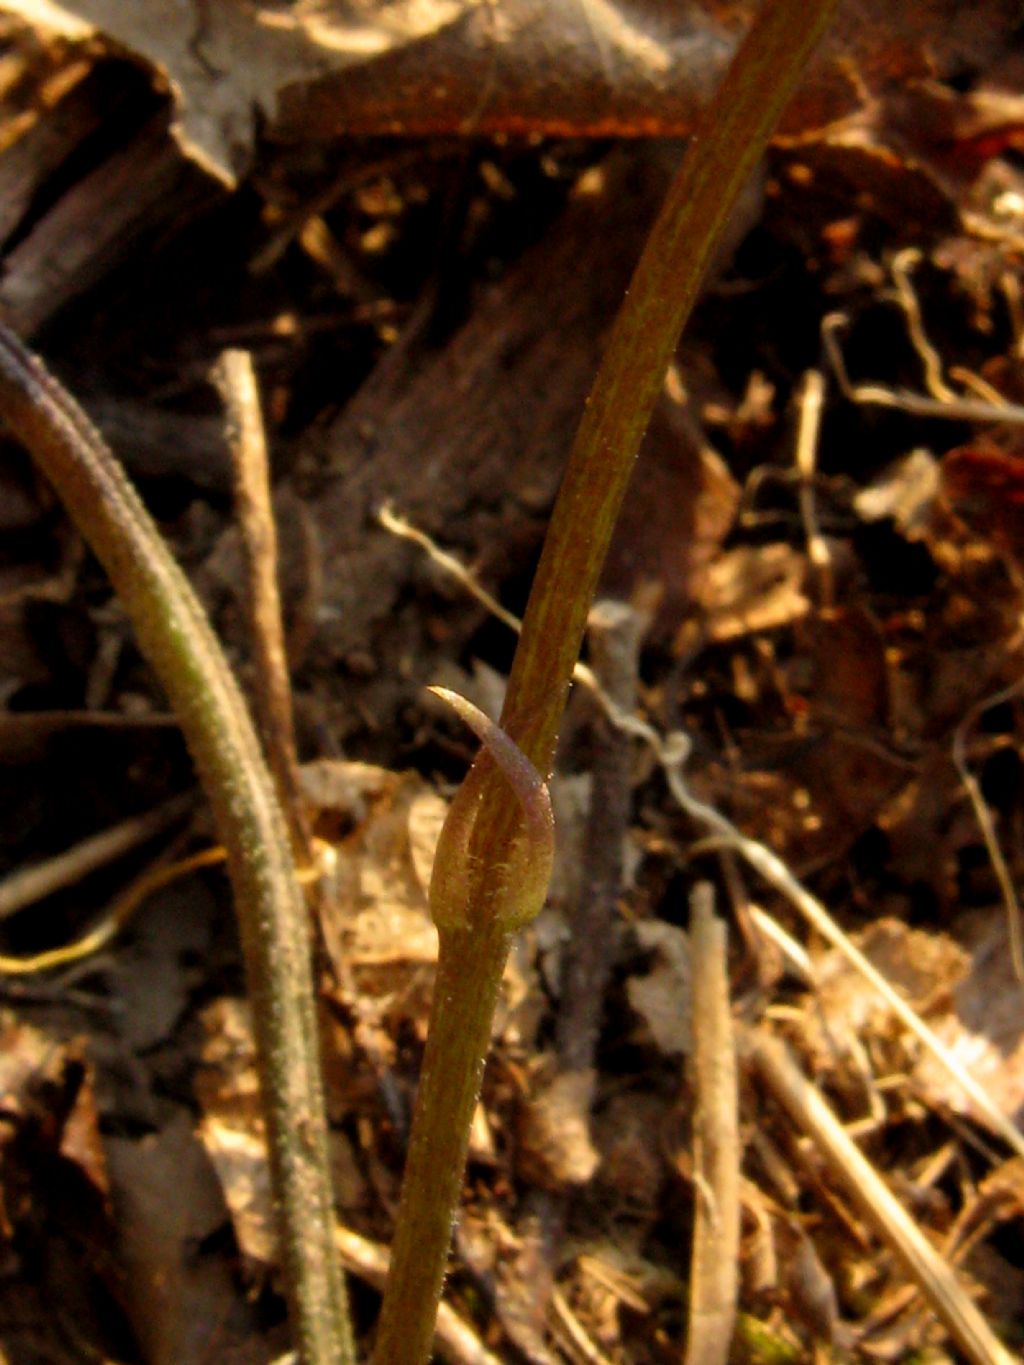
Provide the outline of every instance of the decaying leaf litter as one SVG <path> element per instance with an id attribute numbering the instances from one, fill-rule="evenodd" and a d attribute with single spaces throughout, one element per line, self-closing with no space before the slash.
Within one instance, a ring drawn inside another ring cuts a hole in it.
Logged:
<path id="1" fill-rule="evenodd" d="M 1013 885 L 1020 868 L 1020 378 L 1019 59 L 1009 6 L 973 6 L 970 26 L 935 4 L 866 49 L 868 6 L 855 10 L 820 69 L 769 159 L 670 373 L 606 577 L 607 595 L 630 605 L 617 672 L 597 624 L 589 655 L 612 711 L 578 688 L 555 785 L 561 852 L 550 904 L 510 967 L 476 1130 L 440 1349 L 448 1358 L 663 1360 L 682 1350 L 692 1230 L 709 1211 L 695 1160 L 688 897 L 705 880 L 731 924 L 729 974 L 741 1080 L 737 1360 L 988 1358 L 1020 1348 L 1021 1158 L 1005 1125 L 1019 1121 L 1022 988 L 1014 973 Z M 414 88 L 406 126 L 430 141 L 383 140 L 391 107 L 355 141 L 268 129 L 227 178 L 177 139 L 182 84 L 98 33 L 26 26 L 26 5 L 6 5 L 4 307 L 71 382 L 133 469 L 255 693 L 227 441 L 211 364 L 227 346 L 253 351 L 275 464 L 282 587 L 305 791 L 330 880 L 321 898 L 322 998 L 342 1250 L 368 1327 L 391 1227 L 435 953 L 424 888 L 444 803 L 472 750 L 422 690 L 440 682 L 496 713 L 511 637 L 473 588 L 520 609 L 566 447 L 607 326 L 676 151 L 614 136 L 686 131 L 685 102 L 655 128 L 615 115 L 582 77 L 537 146 L 475 137 L 508 131 L 456 108 L 431 127 Z M 11 1359 L 271 1359 L 283 1349 L 248 1030 L 222 881 L 214 870 L 169 883 L 130 909 L 125 891 L 210 846 L 202 815 L 97 867 L 84 842 L 190 788 L 182 747 L 103 582 L 10 442 L 3 465 L 4 860 L 11 877 L 72 851 L 44 901 L 5 900 L 5 951 L 11 959 L 67 948 L 100 919 L 103 942 L 47 971 L 5 975 L 4 1260 L 0 1338 Z M 774 866 L 810 891 L 925 1026 L 915 1034 L 769 870 Z M 924 1234 L 924 1250 L 902 1246 L 881 1194 L 862 1198 L 822 1100 Z M 497 6 L 484 42 L 515 72 L 519 29 Z M 608 34 L 587 5 L 597 68 L 613 83 Z M 950 1075 L 950 1056 L 992 1100 L 987 1112 Z M 580 1010 L 577 973 L 598 983 L 599 1012 Z M 709 41 L 728 42 L 719 14 L 693 10 Z M 602 900 L 608 928 L 572 934 Z M 394 534 L 398 516 L 437 550 Z"/>

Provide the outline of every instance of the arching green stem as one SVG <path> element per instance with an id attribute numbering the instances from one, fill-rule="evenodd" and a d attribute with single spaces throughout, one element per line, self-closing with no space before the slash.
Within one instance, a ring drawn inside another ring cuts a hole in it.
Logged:
<path id="1" fill-rule="evenodd" d="M 92 550 L 103 564 L 174 709 L 209 798 L 227 854 L 251 998 L 283 1269 L 296 1345 L 303 1365 L 354 1365 L 354 1350 L 343 1285 L 332 1233 L 334 1217 L 318 1053 L 308 918 L 284 821 L 246 705 L 199 602 L 110 449 L 71 396 L 7 328 L 0 326 L 0 416 L 23 441 L 56 489 Z"/>
<path id="2" fill-rule="evenodd" d="M 615 322 L 603 360 L 573 446 L 532 589 L 500 723 L 541 775 L 551 771 L 557 737 L 590 606 L 630 473 L 667 367 L 732 204 L 763 153 L 767 140 L 838 0 L 765 0 L 711 104 L 700 119 Z M 510 940 L 510 929 L 487 910 L 503 903 L 523 821 L 522 807 L 494 768 L 477 770 L 443 858 L 436 911 L 441 950 L 429 1034 L 375 1356 L 376 1365 L 420 1365 L 427 1359 L 468 1143 L 468 1132 L 490 1036 L 491 1016 Z M 472 903 L 466 907 L 459 859 L 469 869 Z"/>

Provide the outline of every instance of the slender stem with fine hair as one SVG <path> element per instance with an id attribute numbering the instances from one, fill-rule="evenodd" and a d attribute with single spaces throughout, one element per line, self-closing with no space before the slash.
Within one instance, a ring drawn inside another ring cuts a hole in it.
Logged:
<path id="1" fill-rule="evenodd" d="M 259 1060 L 282 1264 L 297 1351 L 305 1365 L 355 1365 L 344 1287 L 333 1241 L 334 1216 L 319 1065 L 308 918 L 296 874 L 287 830 L 245 703 L 200 604 L 111 451 L 70 395 L 6 327 L 0 325 L 0 416 L 28 447 L 105 569 L 172 704 L 206 790 L 228 858 L 247 973 Z"/>
<path id="2" fill-rule="evenodd" d="M 501 719 L 502 728 L 542 776 L 550 773 L 558 733 L 593 594 L 638 450 L 672 355 L 729 211 L 762 154 L 772 130 L 838 0 L 766 0 L 734 57 L 722 84 L 696 127 L 679 173 L 655 224 L 617 318 L 571 452 L 528 604 Z M 514 924 L 494 912 L 509 909 L 510 865 L 523 837 L 524 814 L 496 773 L 473 766 L 473 826 L 465 839 L 464 879 L 470 892 L 461 917 L 434 914 L 440 941 L 437 983 L 395 1235 L 391 1270 L 378 1329 L 375 1365 L 421 1365 L 428 1358 L 468 1143 L 468 1127 L 482 1076 L 492 1012 Z M 443 879 L 450 889 L 459 883 L 458 871 L 439 854 Z M 453 813 L 463 822 L 465 805 Z"/>

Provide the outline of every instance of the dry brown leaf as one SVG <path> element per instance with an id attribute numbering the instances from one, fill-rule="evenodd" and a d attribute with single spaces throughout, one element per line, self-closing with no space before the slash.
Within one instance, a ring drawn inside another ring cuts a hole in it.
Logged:
<path id="1" fill-rule="evenodd" d="M 250 164 L 258 116 L 273 137 L 294 141 L 354 134 L 493 133 L 604 136 L 617 134 L 676 135 L 687 132 L 731 56 L 738 27 L 753 13 L 751 3 L 668 3 L 664 0 L 499 0 L 366 0 L 343 8 L 323 0 L 190 0 L 144 0 L 3 0 L 3 8 L 50 34 L 81 43 L 97 38 L 152 68 L 174 91 L 183 148 L 215 176 L 230 181 Z M 866 92 L 899 87 L 911 79 L 986 63 L 1005 45 L 1018 17 L 1012 0 L 988 0 L 968 6 L 941 0 L 895 9 L 879 0 L 848 0 L 814 72 L 787 113 L 786 130 L 797 135 L 847 116 L 862 106 Z"/>
<path id="2" fill-rule="evenodd" d="M 889 716 L 889 672 L 883 627 L 866 607 L 852 605 L 811 617 L 794 632 L 797 650 L 783 667 L 783 674 L 793 681 L 786 701 L 801 727 L 788 741 L 777 746 L 773 766 L 790 789 L 778 788 L 773 798 L 792 811 L 787 844 L 775 846 L 789 861 L 801 864 L 835 856 L 869 828 L 888 798 L 908 781 L 908 764 L 890 749 L 886 729 Z M 748 758 L 758 755 L 756 742 L 748 746 Z M 766 737 L 765 752 L 771 754 L 771 739 Z M 745 776 L 737 777 L 738 786 L 745 785 Z M 773 799 L 770 785 L 765 794 Z"/>
<path id="3" fill-rule="evenodd" d="M 967 956 L 949 935 L 911 928 L 895 918 L 881 918 L 852 939 L 864 954 L 919 1012 L 947 996 L 966 968 Z M 861 1036 L 892 1034 L 895 1021 L 887 1005 L 857 971 L 832 949 L 821 960 L 818 970 L 819 996 L 824 1017 L 839 1030 Z"/>
<path id="4" fill-rule="evenodd" d="M 98 38 L 152 66 L 172 87 L 179 115 L 179 134 L 184 151 L 229 184 L 250 165 L 258 115 L 274 119 L 280 93 L 292 84 L 306 85 L 404 44 L 413 43 L 453 21 L 467 6 L 466 0 L 410 0 L 349 14 L 345 24 L 326 5 L 308 0 L 286 6 L 274 3 L 253 5 L 241 0 L 149 0 L 129 5 L 117 0 L 7 0 L 3 7 L 57 37 L 79 42 Z"/>
<path id="5" fill-rule="evenodd" d="M 259 1265 L 274 1264 L 276 1254 L 264 1128 L 248 1007 L 244 1001 L 224 998 L 209 1006 L 201 1018 L 207 1035 L 195 1086 L 203 1115 L 197 1130 L 222 1187 L 241 1252 Z"/>
<path id="6" fill-rule="evenodd" d="M 919 240 L 922 235 L 954 231 L 958 222 L 957 203 L 929 166 L 879 140 L 880 135 L 874 127 L 842 127 L 810 142 L 802 142 L 794 151 L 779 158 L 779 169 L 793 185 L 799 213 L 812 233 L 831 218 L 846 216 L 854 208 L 859 216 L 879 219 L 900 233 L 903 240 Z"/>
<path id="7" fill-rule="evenodd" d="M 932 1022 L 935 1031 L 955 1057 L 986 1090 L 1003 1113 L 1019 1123 L 1024 1119 L 1024 985 L 1015 978 L 1008 941 L 1008 926 L 1005 911 L 999 906 L 986 915 L 986 924 L 972 948 L 969 967 L 953 987 L 950 1012 Z M 914 1075 L 932 1101 L 984 1122 L 944 1071 L 927 1055 L 923 1055 Z"/>
<path id="8" fill-rule="evenodd" d="M 3 1122 L 0 1126 L 0 1279 L 0 1345 L 5 1358 L 45 1360 L 61 1365 L 85 1358 L 108 1358 L 109 1345 L 103 1341 L 116 1317 L 116 1278 L 112 1272 L 108 1175 L 91 1075 L 80 1043 L 70 1043 L 18 1021 L 5 1011 L 0 1018 L 0 1094 L 3 1098 Z M 68 1328 L 73 1324 L 73 1350 L 69 1343 Z"/>
<path id="9" fill-rule="evenodd" d="M 0 1131 L 0 1142 L 9 1149 L 18 1139 L 19 1129 L 38 1133 L 32 1147 L 52 1149 L 54 1154 L 74 1163 L 102 1196 L 107 1196 L 108 1184 L 91 1077 L 85 1065 L 80 1045 L 63 1043 L 36 1028 L 18 1022 L 6 1013 L 0 1021 L 0 1093 L 3 1097 L 4 1126 Z"/>
<path id="10" fill-rule="evenodd" d="M 887 838 L 889 865 L 906 886 L 928 886 L 934 891 L 941 905 L 954 907 L 958 895 L 959 859 L 962 849 L 978 843 L 979 835 L 976 819 L 963 798 L 962 780 L 953 763 L 947 745 L 934 743 L 926 749 L 919 762 L 917 773 L 889 799 L 878 813 L 876 823 Z M 919 714 L 915 714 L 915 724 L 920 724 Z"/>
<path id="11" fill-rule="evenodd" d="M 911 928 L 896 919 L 880 918 L 853 941 L 927 1022 L 960 1064 L 983 1086 L 1002 1112 L 1019 1123 L 1024 1116 L 1024 986 L 1014 978 L 1005 911 L 999 907 L 985 912 L 970 928 L 974 946 L 968 950 L 948 934 Z M 827 1029 L 827 1039 L 820 1034 L 818 1016 L 808 1014 L 803 1035 L 805 1042 L 816 1038 L 823 1059 L 835 1056 L 836 1045 L 855 1048 L 865 1039 L 876 1048 L 895 1045 L 901 1055 L 899 1063 L 912 1071 L 915 1088 L 929 1103 L 986 1123 L 944 1068 L 929 1053 L 913 1045 L 877 993 L 837 954 L 831 951 L 822 958 L 818 970 L 820 1017 Z"/>
<path id="12" fill-rule="evenodd" d="M 656 583 L 661 594 L 652 631 L 673 627 L 692 607 L 704 584 L 704 578 L 733 524 L 741 493 L 725 462 L 707 443 L 687 407 L 665 400 L 655 410 L 616 530 L 602 576 L 602 592 L 628 601 L 644 582 Z M 742 234 L 756 221 L 759 201 L 736 224 Z"/>
<path id="13" fill-rule="evenodd" d="M 227 1211 L 220 1186 L 187 1112 L 183 1110 L 163 1129 L 138 1141 L 108 1137 L 107 1144 L 116 1209 L 119 1260 L 125 1277 L 125 1299 L 135 1332 L 149 1362 L 159 1365 L 206 1358 L 214 1349 L 220 1355 L 237 1343 L 236 1329 L 247 1316 L 240 1303 L 228 1259 L 198 1250 L 227 1221 Z M 256 1343 L 245 1333 L 246 1344 L 251 1352 Z"/>
<path id="14" fill-rule="evenodd" d="M 627 993 L 630 1005 L 642 1019 L 656 1046 L 667 1055 L 686 1053 L 690 1048 L 690 953 L 687 935 L 682 929 L 659 920 L 637 922 L 632 928 L 642 948 L 655 952 L 655 961 L 648 973 L 631 977 L 627 983 Z"/>
<path id="15" fill-rule="evenodd" d="M 425 889 L 442 816 L 438 798 L 422 780 L 360 765 L 331 763 L 332 777 L 348 806 L 357 795 L 363 819 L 336 849 L 338 863 L 323 915 L 323 935 L 328 952 L 342 981 L 351 970 L 362 993 L 375 999 L 385 1009 L 384 999 L 407 988 L 410 968 L 436 961 L 436 932 L 428 915 Z M 327 765 L 320 763 L 317 770 L 317 785 L 323 795 Z"/>
<path id="16" fill-rule="evenodd" d="M 888 467 L 871 483 L 854 496 L 853 505 L 858 514 L 867 521 L 892 519 L 897 528 L 909 539 L 919 539 L 927 530 L 931 521 L 933 504 L 939 492 L 940 480 L 938 463 L 931 453 L 922 449 L 915 449 Z"/>
<path id="17" fill-rule="evenodd" d="M 246 1002 L 225 997 L 206 1008 L 201 1019 L 207 1034 L 195 1086 L 203 1115 L 197 1130 L 221 1185 L 241 1252 L 260 1270 L 278 1263 L 266 1143 L 249 1010 Z M 329 1134 L 329 1150 L 335 1191 L 342 1206 L 351 1209 L 361 1201 L 365 1185 L 346 1136 L 333 1128 Z"/>
<path id="18" fill-rule="evenodd" d="M 717 22 L 692 1 L 666 23 L 657 3 L 616 4 L 593 0 L 552 7 L 543 0 L 391 0 L 340 7 L 320 0 L 251 4 L 241 0 L 151 0 L 131 5 L 119 0 L 4 0 L 3 7 L 56 36 L 79 42 L 97 37 L 151 66 L 173 88 L 183 149 L 220 179 L 231 182 L 250 165 L 259 114 L 274 136 L 288 140 L 372 133 L 557 131 L 606 135 L 632 120 L 634 132 L 662 130 L 667 117 L 677 126 L 688 126 L 727 62 L 733 45 Z"/>
<path id="19" fill-rule="evenodd" d="M 430 790 L 413 798 L 408 811 L 408 831 L 411 857 L 419 886 L 425 897 L 428 893 L 435 852 L 448 807 L 443 798 Z"/>
<path id="20" fill-rule="evenodd" d="M 560 1073 L 543 1082 L 523 1105 L 519 1118 L 518 1131 L 519 1174 L 527 1181 L 549 1190 L 558 1191 L 568 1186 L 584 1185 L 592 1176 L 601 1158 L 590 1140 L 590 1110 L 597 1076 L 592 1070 Z"/>
<path id="21" fill-rule="evenodd" d="M 706 629 L 711 640 L 720 641 L 791 624 L 805 616 L 811 607 L 804 590 L 806 561 L 803 555 L 784 543 L 761 546 L 741 546 L 718 557 L 707 569 L 699 589 L 700 604 L 706 613 Z"/>
<path id="22" fill-rule="evenodd" d="M 845 1095 L 851 1116 L 868 1114 L 881 1122 L 889 1108 L 909 1092 L 906 1086 L 885 1099 L 877 1087 L 878 1074 L 891 1075 L 908 1074 L 918 1066 L 922 1051 L 890 1007 L 840 953 L 828 949 L 816 963 L 817 990 L 813 1002 L 800 1019 L 800 1044 L 814 1054 L 814 1070 L 827 1074 L 833 1089 Z M 935 1027 L 935 1011 L 944 1009 L 949 993 L 965 970 L 967 958 L 962 948 L 948 935 L 911 928 L 899 920 L 885 916 L 851 938 L 855 945 L 919 1014 Z"/>
<path id="23" fill-rule="evenodd" d="M 600 1188 L 600 1198 L 624 1215 L 618 1223 L 621 1251 L 637 1250 L 644 1244 L 643 1225 L 657 1219 L 662 1211 L 661 1200 L 667 1169 L 662 1149 L 662 1137 L 668 1107 L 663 1098 L 638 1088 L 614 1095 L 595 1112 L 592 1132 L 595 1145 L 602 1154 L 602 1161 L 593 1178 Z"/>

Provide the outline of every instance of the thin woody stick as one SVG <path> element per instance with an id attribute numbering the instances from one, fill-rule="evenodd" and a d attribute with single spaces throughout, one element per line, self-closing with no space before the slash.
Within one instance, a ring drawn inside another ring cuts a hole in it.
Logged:
<path id="1" fill-rule="evenodd" d="M 738 1101 L 735 1050 L 729 996 L 725 923 L 714 914 L 713 889 L 707 882 L 695 886 L 691 901 L 690 933 L 692 976 L 693 1077 L 695 1089 L 693 1154 L 696 1209 L 691 1266 L 689 1324 L 685 1365 L 726 1365 L 734 1330 L 737 1304 L 740 1224 Z"/>
<path id="2" fill-rule="evenodd" d="M 81 841 L 58 855 L 12 874 L 0 882 L 0 920 L 4 920 L 59 890 L 76 882 L 161 833 L 182 818 L 192 808 L 194 797 L 184 793 L 141 815 L 132 817 Z"/>
<path id="3" fill-rule="evenodd" d="M 272 507 L 267 449 L 257 383 L 250 352 L 231 348 L 221 354 L 214 375 L 225 405 L 229 440 L 235 475 L 235 502 L 241 533 L 246 580 L 251 644 L 255 664 L 254 701 L 263 744 L 288 826 L 293 848 L 300 865 L 310 861 L 311 833 L 299 784 L 291 690 L 277 576 L 277 537 Z"/>
<path id="4" fill-rule="evenodd" d="M 438 1354 L 451 1365 L 500 1365 L 499 1359 L 485 1347 L 471 1327 L 446 1302 L 440 1302 L 435 1330 L 434 1345 Z M 388 1249 L 361 1236 L 337 1222 L 334 1228 L 335 1244 L 342 1263 L 348 1270 L 379 1290 L 383 1288 L 387 1278 L 390 1255 Z"/>

